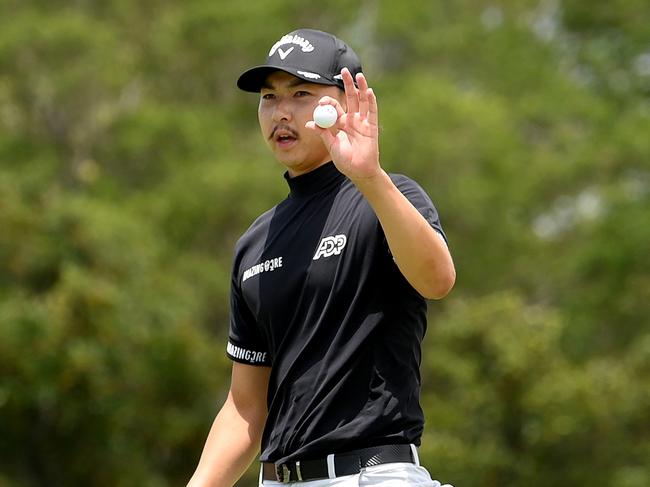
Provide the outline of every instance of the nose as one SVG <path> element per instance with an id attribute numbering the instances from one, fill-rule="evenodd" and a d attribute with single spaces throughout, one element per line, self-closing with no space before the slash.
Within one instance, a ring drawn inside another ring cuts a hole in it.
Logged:
<path id="1" fill-rule="evenodd" d="M 273 121 L 277 123 L 278 122 L 289 122 L 292 118 L 292 112 L 290 104 L 285 98 L 280 98 L 277 102 L 275 108 L 273 112 Z"/>

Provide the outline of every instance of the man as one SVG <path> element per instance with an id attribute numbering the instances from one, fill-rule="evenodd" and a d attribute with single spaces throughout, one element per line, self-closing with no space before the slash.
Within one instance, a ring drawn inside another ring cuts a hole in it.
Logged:
<path id="1" fill-rule="evenodd" d="M 266 63 L 244 72 L 237 82 L 242 90 L 261 93 L 258 114 L 262 134 L 274 155 L 287 169 L 285 176 L 291 193 L 285 200 L 258 218 L 237 243 L 232 276 L 230 333 L 227 354 L 234 361 L 230 392 L 211 429 L 198 466 L 189 486 L 232 486 L 261 450 L 260 486 L 290 483 L 303 487 L 390 485 L 394 486 L 439 486 L 419 464 L 417 449 L 425 421 L 419 404 L 421 343 L 426 327 L 426 298 L 442 299 L 455 282 L 455 271 L 434 206 L 421 188 L 405 176 L 385 174 L 379 163 L 377 102 L 374 92 L 368 86 L 357 55 L 344 42 L 325 32 L 301 29 L 282 37 L 270 50 Z M 328 129 L 319 128 L 311 118 L 316 105 L 333 105 L 339 115 L 336 124 Z"/>

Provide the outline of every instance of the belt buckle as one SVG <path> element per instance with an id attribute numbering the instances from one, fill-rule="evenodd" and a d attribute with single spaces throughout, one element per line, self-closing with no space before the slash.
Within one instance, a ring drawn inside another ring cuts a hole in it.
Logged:
<path id="1" fill-rule="evenodd" d="M 290 481 L 291 476 L 291 472 L 287 466 L 286 464 L 281 464 L 276 467 L 276 476 L 278 481 L 282 483 L 289 483 Z"/>
<path id="2" fill-rule="evenodd" d="M 276 477 L 279 482 L 283 483 L 287 483 L 291 482 L 291 471 L 287 465 L 288 464 L 283 464 L 276 466 Z M 303 479 L 301 470 L 300 461 L 296 461 L 295 463 L 296 477 L 297 475 L 296 481 L 302 481 Z"/>

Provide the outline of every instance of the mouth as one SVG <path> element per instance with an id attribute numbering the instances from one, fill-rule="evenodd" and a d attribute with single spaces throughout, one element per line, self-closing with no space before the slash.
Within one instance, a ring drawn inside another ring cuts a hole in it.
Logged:
<path id="1" fill-rule="evenodd" d="M 276 127 L 271 134 L 270 139 L 274 141 L 277 146 L 282 149 L 287 149 L 294 145 L 298 139 L 298 134 L 290 128 L 286 127 Z"/>

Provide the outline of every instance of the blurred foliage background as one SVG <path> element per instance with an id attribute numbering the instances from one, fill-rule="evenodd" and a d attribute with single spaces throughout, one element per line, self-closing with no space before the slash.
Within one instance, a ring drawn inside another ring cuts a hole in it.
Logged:
<path id="1" fill-rule="evenodd" d="M 650 4 L 645 0 L 343 1 L 107 0 L 0 0 L 0 486 L 183 486 L 197 462 L 207 431 L 228 389 L 230 364 L 225 357 L 228 282 L 233 244 L 255 217 L 287 194 L 281 168 L 266 150 L 256 123 L 257 96 L 238 92 L 234 84 L 241 70 L 263 60 L 269 47 L 283 34 L 299 26 L 329 30 L 349 42 L 360 55 L 380 103 L 382 163 L 387 170 L 406 173 L 425 186 L 442 215 L 459 274 L 456 289 L 444 301 L 432 303 L 423 359 L 423 400 L 427 421 L 421 456 L 435 478 L 461 486 L 585 486 L 640 487 L 650 485 Z M 237 485 L 256 486 L 255 466 Z"/>

